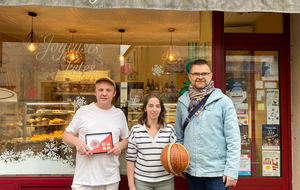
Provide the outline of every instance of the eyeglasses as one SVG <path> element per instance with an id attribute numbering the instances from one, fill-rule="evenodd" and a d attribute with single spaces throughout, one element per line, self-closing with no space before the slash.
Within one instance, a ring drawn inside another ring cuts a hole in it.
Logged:
<path id="1" fill-rule="evenodd" d="M 206 77 L 210 74 L 212 73 L 210 72 L 204 72 L 202 73 L 189 73 L 194 77 L 200 77 L 201 76 Z"/>

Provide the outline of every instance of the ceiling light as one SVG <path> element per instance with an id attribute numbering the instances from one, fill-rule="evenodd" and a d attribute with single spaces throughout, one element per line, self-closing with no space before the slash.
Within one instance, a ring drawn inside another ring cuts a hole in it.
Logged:
<path id="1" fill-rule="evenodd" d="M 119 61 L 121 66 L 125 65 L 124 64 L 124 59 L 125 59 L 123 54 L 125 53 L 122 51 L 122 33 L 126 32 L 125 31 L 125 29 L 120 29 L 118 30 L 121 34 L 121 39 L 120 50 Z"/>
<path id="2" fill-rule="evenodd" d="M 165 63 L 171 64 L 175 64 L 179 62 L 181 58 L 179 54 L 175 48 L 174 47 L 172 43 L 172 34 L 175 30 L 175 28 L 169 28 L 168 30 L 171 34 L 171 39 L 170 43 L 169 48 L 162 56 L 163 57 L 161 57 L 164 63 L 167 62 Z"/>
<path id="3" fill-rule="evenodd" d="M 69 47 L 65 53 L 63 57 L 64 61 L 68 63 L 80 63 L 82 59 L 82 56 L 80 52 L 76 51 L 76 46 L 73 42 L 73 34 L 77 32 L 76 31 L 75 29 L 69 29 L 70 33 L 72 33 L 72 41 Z"/>
<path id="4" fill-rule="evenodd" d="M 33 12 L 28 12 L 28 15 L 32 17 L 32 22 L 31 31 L 27 36 L 25 40 L 26 43 L 30 43 L 27 45 L 26 45 L 29 51 L 31 52 L 35 52 L 37 49 L 37 45 L 35 44 L 39 41 L 38 40 L 33 30 L 33 17 L 36 17 L 37 15 L 37 13 Z"/>

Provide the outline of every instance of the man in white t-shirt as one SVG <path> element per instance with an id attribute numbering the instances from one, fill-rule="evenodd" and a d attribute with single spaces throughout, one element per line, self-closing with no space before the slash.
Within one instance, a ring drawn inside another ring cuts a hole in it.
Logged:
<path id="1" fill-rule="evenodd" d="M 82 189 L 87 190 L 101 189 L 102 190 L 117 190 L 119 185 L 120 178 L 119 167 L 119 162 L 118 158 L 121 153 L 121 151 L 127 148 L 129 132 L 125 115 L 124 114 L 121 109 L 114 107 L 111 103 L 113 98 L 116 94 L 116 84 L 112 79 L 105 77 L 96 80 L 95 87 L 95 95 L 98 101 L 87 105 L 83 106 L 78 109 L 71 122 L 63 134 L 63 139 L 70 147 L 76 147 L 77 152 L 76 157 L 76 165 L 72 188 L 74 190 Z M 86 143 L 86 134 L 96 134 L 99 133 L 112 133 L 113 147 L 106 153 L 93 154 L 93 152 Z"/>

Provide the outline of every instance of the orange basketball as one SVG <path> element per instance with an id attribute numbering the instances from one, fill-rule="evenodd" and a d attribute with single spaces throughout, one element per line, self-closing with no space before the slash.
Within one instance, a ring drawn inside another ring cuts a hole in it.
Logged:
<path id="1" fill-rule="evenodd" d="M 178 174 L 184 172 L 187 167 L 188 167 L 190 160 L 190 156 L 188 150 L 182 145 L 178 143 L 171 143 L 167 145 L 163 148 L 163 149 L 160 156 L 161 162 L 165 170 L 169 173 Z"/>

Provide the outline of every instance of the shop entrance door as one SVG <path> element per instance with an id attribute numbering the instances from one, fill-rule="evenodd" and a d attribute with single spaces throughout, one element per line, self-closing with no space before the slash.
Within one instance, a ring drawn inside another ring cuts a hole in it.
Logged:
<path id="1" fill-rule="evenodd" d="M 289 179 L 291 167 L 290 164 L 290 132 L 291 126 L 289 121 L 290 115 L 289 107 L 290 105 L 289 89 L 290 83 L 288 70 L 289 66 L 284 45 L 273 45 L 225 44 L 225 61 L 226 93 L 232 100 L 236 108 L 241 135 L 241 142 L 242 146 L 238 185 L 235 189 L 254 189 L 258 190 L 263 189 L 289 189 Z"/>

